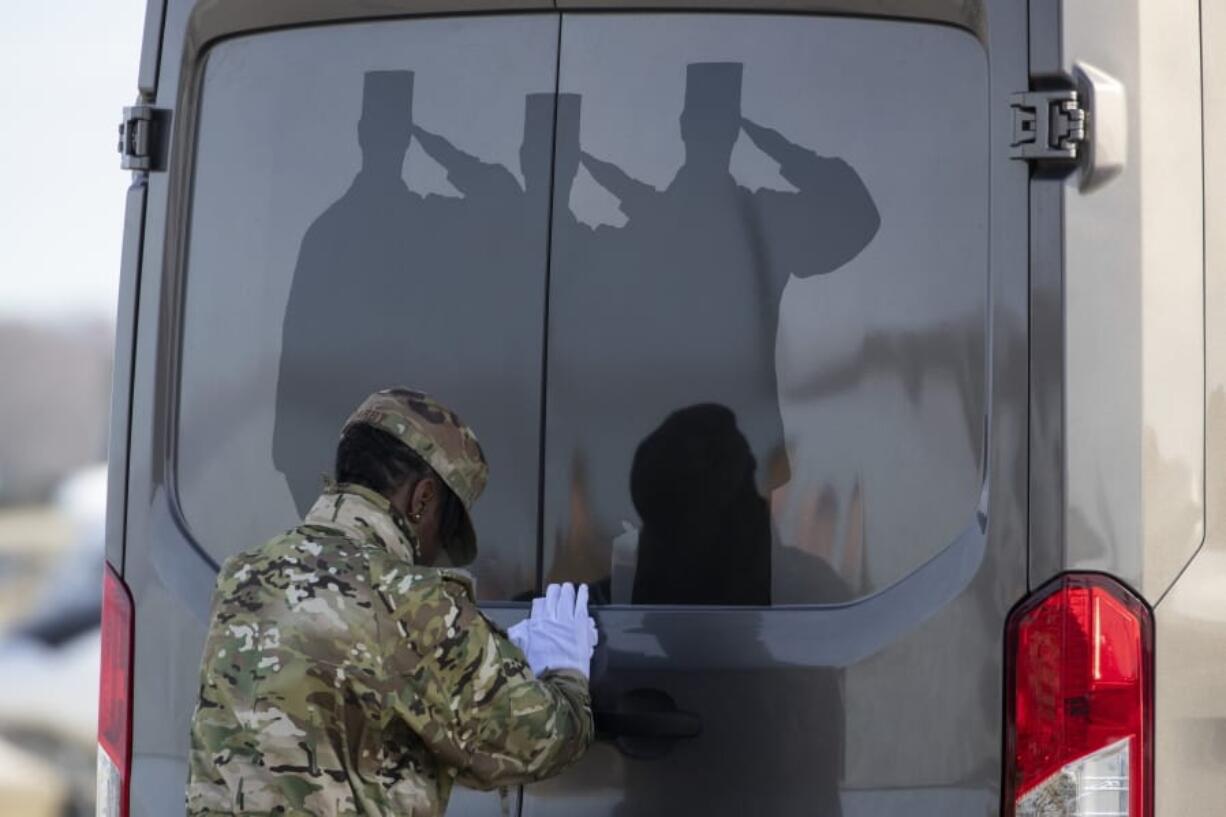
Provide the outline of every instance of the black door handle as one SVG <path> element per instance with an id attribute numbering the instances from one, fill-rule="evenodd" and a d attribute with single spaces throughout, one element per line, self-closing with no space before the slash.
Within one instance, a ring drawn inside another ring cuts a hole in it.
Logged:
<path id="1" fill-rule="evenodd" d="M 701 718 L 695 713 L 679 710 L 671 697 L 663 691 L 654 689 L 635 689 L 620 695 L 613 709 L 599 709 L 594 713 L 597 736 L 611 739 L 624 755 L 640 759 L 655 759 L 667 754 L 677 740 L 698 737 L 702 731 Z"/>
<path id="2" fill-rule="evenodd" d="M 679 710 L 662 712 L 639 712 L 599 711 L 595 713 L 596 728 L 598 733 L 614 737 L 679 739 L 696 737 L 701 734 L 702 728 L 701 720 L 696 714 Z"/>

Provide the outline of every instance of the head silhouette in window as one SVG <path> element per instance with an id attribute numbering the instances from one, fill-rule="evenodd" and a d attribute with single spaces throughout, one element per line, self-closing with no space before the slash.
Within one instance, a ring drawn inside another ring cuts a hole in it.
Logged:
<path id="1" fill-rule="evenodd" d="M 633 594 L 635 604 L 769 605 L 771 525 L 767 503 L 758 492 L 755 481 L 756 461 L 731 409 L 717 404 L 699 404 L 675 411 L 639 445 L 634 457 L 630 478 L 632 501 L 642 521 Z"/>
<path id="2" fill-rule="evenodd" d="M 741 103 L 743 64 L 735 62 L 713 62 L 709 63 L 692 63 L 687 66 L 684 105 L 680 117 L 681 138 L 685 146 L 685 163 L 680 173 L 694 172 L 708 178 L 730 178 L 729 171 L 732 153 L 742 127 Z"/>
<path id="3" fill-rule="evenodd" d="M 413 126 L 412 108 L 414 77 L 413 71 L 395 70 L 391 71 L 370 71 L 365 74 L 361 117 L 358 123 L 358 141 L 362 156 L 362 172 L 399 181 L 404 160 L 411 141 Z"/>

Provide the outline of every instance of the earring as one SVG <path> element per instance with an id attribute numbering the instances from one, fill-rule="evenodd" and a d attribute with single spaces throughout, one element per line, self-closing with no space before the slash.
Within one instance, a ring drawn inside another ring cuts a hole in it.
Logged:
<path id="1" fill-rule="evenodd" d="M 422 511 L 416 511 L 418 512 L 408 514 L 408 517 L 411 522 L 418 523 L 422 520 Z"/>

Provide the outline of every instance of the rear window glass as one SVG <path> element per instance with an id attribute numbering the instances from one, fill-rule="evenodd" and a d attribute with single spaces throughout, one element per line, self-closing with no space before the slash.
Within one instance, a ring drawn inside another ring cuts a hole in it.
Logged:
<path id="1" fill-rule="evenodd" d="M 547 576 L 607 581 L 603 588 L 614 602 L 732 604 L 846 601 L 895 582 L 938 552 L 973 522 L 980 485 L 985 383 L 988 151 L 986 60 L 975 38 L 950 28 L 904 23 L 795 16 L 570 15 L 563 22 L 547 363 L 545 539 Z"/>
<path id="2" fill-rule="evenodd" d="M 551 145 L 558 19 L 547 15 L 383 23 L 278 32 L 228 41 L 211 50 L 206 67 L 195 169 L 184 316 L 177 476 L 180 502 L 192 536 L 219 559 L 267 539 L 296 523 L 320 492 L 322 475 L 331 472 L 339 429 L 348 413 L 372 390 L 398 384 L 433 393 L 477 430 L 494 475 L 475 512 L 481 555 L 474 567 L 483 599 L 509 598 L 533 589 L 537 576 L 539 437 Z"/>
<path id="3" fill-rule="evenodd" d="M 183 320 L 177 460 L 178 498 L 191 535 L 219 560 L 294 525 L 320 491 L 345 416 L 369 391 L 393 384 L 429 391 L 457 411 L 477 432 L 491 465 L 491 480 L 476 509 L 478 594 L 485 600 L 524 598 L 546 580 L 590 581 L 596 602 L 659 604 L 839 603 L 880 590 L 932 558 L 972 522 L 980 490 L 985 408 L 988 169 L 986 58 L 974 38 L 955 29 L 890 21 L 767 15 L 568 15 L 553 15 L 512 15 L 320 27 L 239 38 L 213 48 L 206 67 L 195 167 Z"/>

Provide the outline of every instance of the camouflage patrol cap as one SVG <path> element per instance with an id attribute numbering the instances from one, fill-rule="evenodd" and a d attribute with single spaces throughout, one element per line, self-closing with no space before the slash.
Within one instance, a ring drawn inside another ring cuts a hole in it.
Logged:
<path id="1" fill-rule="evenodd" d="M 388 433 L 406 445 L 423 459 L 461 501 L 464 510 L 458 533 L 443 546 L 454 565 L 461 566 L 470 563 L 475 557 L 477 549 L 475 532 L 471 520 L 471 508 L 487 483 L 488 468 L 483 452 L 473 431 L 452 411 L 424 393 L 401 387 L 383 389 L 369 396 L 345 422 L 342 433 L 352 426 L 360 424 L 369 425 Z"/>

